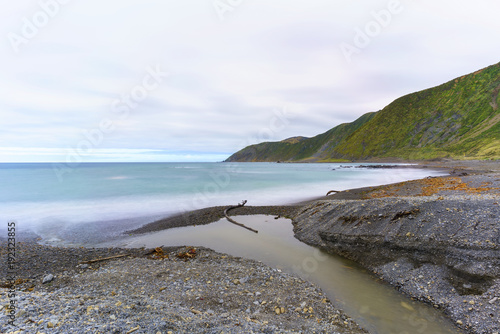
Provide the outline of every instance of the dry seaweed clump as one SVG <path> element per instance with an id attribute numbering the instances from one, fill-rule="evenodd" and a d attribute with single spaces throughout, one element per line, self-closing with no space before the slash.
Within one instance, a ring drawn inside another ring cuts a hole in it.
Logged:
<path id="1" fill-rule="evenodd" d="M 452 177 L 430 177 L 425 179 L 402 182 L 373 188 L 363 193 L 363 198 L 366 199 L 405 196 L 429 196 L 454 192 L 462 192 L 468 194 L 480 194 L 500 190 L 500 188 L 493 185 L 491 181 L 487 180 L 478 182 L 474 176 L 464 180 L 464 178 L 450 176 Z"/>
<path id="2" fill-rule="evenodd" d="M 461 191 L 465 192 L 469 194 L 478 194 L 489 191 L 499 189 L 487 186 L 492 184 L 488 182 L 484 182 L 478 187 L 474 187 L 470 186 L 459 177 L 448 177 L 444 178 L 428 178 L 419 181 L 423 183 L 422 191 L 420 196 L 430 196 L 442 191 Z"/>
<path id="3" fill-rule="evenodd" d="M 156 247 L 151 253 L 149 257 L 149 258 L 154 259 L 160 260 L 161 259 L 168 259 L 169 257 L 169 255 L 165 253 L 162 247 Z"/>
<path id="4" fill-rule="evenodd" d="M 180 252 L 175 256 L 179 257 L 177 258 L 184 259 L 184 261 L 187 261 L 196 257 L 197 253 L 196 249 L 191 247 L 186 250 L 187 251 Z"/>

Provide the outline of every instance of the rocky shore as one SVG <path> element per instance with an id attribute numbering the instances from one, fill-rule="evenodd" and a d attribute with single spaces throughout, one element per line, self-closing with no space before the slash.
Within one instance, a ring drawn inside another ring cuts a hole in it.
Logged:
<path id="1" fill-rule="evenodd" d="M 218 253 L 208 249 L 192 247 L 145 249 L 111 249 L 59 248 L 42 246 L 30 242 L 17 245 L 19 261 L 16 276 L 16 312 L 15 326 L 8 325 L 9 286 L 3 275 L 0 296 L 1 312 L 0 329 L 2 333 L 252 333 L 367 333 L 342 312 L 335 308 L 316 286 L 301 279 L 254 261 Z M 115 257 L 104 261 L 87 262 L 108 257 Z M 2 243 L 2 258 L 6 248 Z M 6 268 L 2 267 L 2 273 L 6 273 Z"/>
<path id="2" fill-rule="evenodd" d="M 405 182 L 392 185 L 359 189 L 338 193 L 304 207 L 294 218 L 294 232 L 299 240 L 327 251 L 342 255 L 363 265 L 407 295 L 430 304 L 442 310 L 460 327 L 471 333 L 500 333 L 500 175 L 497 164 L 464 164 L 456 165 L 450 176 Z"/>
<path id="3" fill-rule="evenodd" d="M 0 331 L 7 333 L 221 333 L 367 333 L 345 314 L 333 306 L 317 287 L 312 284 L 254 261 L 218 253 L 208 249 L 188 247 L 151 250 L 108 248 L 58 248 L 39 245 L 33 240 L 25 240 L 16 244 L 16 327 L 8 324 L 9 291 L 13 288 L 8 281 L 6 261 L 0 261 L 0 307 L 2 312 Z M 408 296 L 421 300 L 443 310 L 457 325 L 470 333 L 500 333 L 500 231 L 500 164 L 484 162 L 441 162 L 427 163 L 430 167 L 450 169 L 450 176 L 340 192 L 310 202 L 287 206 L 245 207 L 232 210 L 230 215 L 267 214 L 292 218 L 297 239 L 357 261 Z M 128 233 L 142 233 L 180 226 L 207 224 L 222 219 L 224 206 L 204 209 L 153 222 Z M 0 257 L 7 258 L 7 244 L 1 242 Z M 114 258 L 90 263 L 85 262 L 109 257 Z"/>

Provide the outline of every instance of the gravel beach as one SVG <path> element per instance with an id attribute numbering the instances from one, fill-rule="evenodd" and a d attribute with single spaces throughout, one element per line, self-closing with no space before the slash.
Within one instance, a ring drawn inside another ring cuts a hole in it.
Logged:
<path id="1" fill-rule="evenodd" d="M 16 286 L 17 314 L 14 326 L 10 326 L 6 314 L 9 303 L 8 288 L 5 284 L 0 292 L 0 303 L 3 315 L 0 321 L 1 333 L 222 333 L 367 333 L 343 313 L 334 307 L 318 288 L 306 281 L 254 261 L 222 254 L 203 248 L 186 247 L 149 250 L 137 249 L 66 249 L 42 246 L 31 243 L 22 243 L 17 246 L 20 260 Z M 104 257 L 124 255 L 128 256 L 88 264 L 83 262 Z"/>
<path id="2" fill-rule="evenodd" d="M 0 263 L 1 276 L 0 305 L 2 312 L 0 331 L 7 333 L 255 333 L 367 333 L 345 314 L 333 306 L 317 287 L 312 284 L 254 261 L 218 253 L 204 248 L 182 247 L 157 250 L 106 248 L 60 248 L 38 245 L 35 239 L 17 241 L 15 281 L 17 315 L 14 327 L 8 324 L 9 293 L 11 289 L 6 260 Z M 454 196 L 458 209 L 461 202 L 474 198 L 479 211 L 486 200 L 496 202 L 500 194 L 499 162 L 437 162 L 425 163 L 431 168 L 450 169 L 451 176 L 405 182 L 394 185 L 349 190 L 296 205 L 238 208 L 231 211 L 231 215 L 266 214 L 293 218 L 300 225 L 299 217 L 308 208 L 326 200 L 330 203 L 366 203 L 396 199 L 407 199 L 424 202 L 428 199 L 444 202 Z M 498 306 L 500 302 L 499 275 L 494 270 L 487 273 L 493 278 L 481 295 L 466 296 L 443 293 L 450 285 L 434 283 L 431 293 L 422 287 L 429 281 L 441 282 L 444 276 L 439 273 L 447 266 L 438 266 L 431 262 L 409 268 L 403 257 L 397 257 L 390 261 L 373 265 L 359 261 L 386 281 L 410 296 L 438 306 L 459 326 L 471 333 L 495 333 L 494 323 L 498 321 Z M 214 207 L 160 220 L 140 227 L 127 233 L 143 233 L 181 226 L 206 224 L 222 219 L 224 207 Z M 438 218 L 449 211 L 430 206 L 427 210 Z M 498 217 L 496 210 L 489 216 L 494 228 L 498 228 Z M 7 259 L 7 244 L 1 242 L 0 257 Z M 349 253 L 330 247 L 329 251 L 353 258 Z M 89 263 L 83 262 L 113 256 L 117 258 Z M 465 244 L 465 249 L 477 246 Z M 309 244 L 315 243 L 303 238 Z"/>

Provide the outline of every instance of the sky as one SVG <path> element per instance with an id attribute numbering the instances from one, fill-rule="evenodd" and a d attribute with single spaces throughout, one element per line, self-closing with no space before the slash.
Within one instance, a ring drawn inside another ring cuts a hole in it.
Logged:
<path id="1" fill-rule="evenodd" d="M 220 161 L 246 146 L 260 142 L 281 140 L 294 136 L 310 137 L 324 132 L 339 124 L 352 121 L 367 112 L 378 111 L 400 96 L 438 85 L 500 61 L 500 45 L 498 41 L 500 2 L 484 0 L 461 2 L 446 0 L 167 0 L 19 0 L 13 1 L 1 0 L 0 31 L 0 162 L 59 162 L 68 164 L 102 161 Z"/>

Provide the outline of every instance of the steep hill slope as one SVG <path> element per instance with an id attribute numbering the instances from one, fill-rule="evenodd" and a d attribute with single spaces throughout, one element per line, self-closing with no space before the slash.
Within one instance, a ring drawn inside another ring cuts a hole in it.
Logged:
<path id="1" fill-rule="evenodd" d="M 259 161 L 293 161 L 313 159 L 315 160 L 322 159 L 328 159 L 329 154 L 347 137 L 371 119 L 376 114 L 372 112 L 364 115 L 359 118 L 354 122 L 342 124 L 324 133 L 311 138 L 301 137 L 294 137 L 278 142 L 267 142 L 249 146 L 237 152 L 225 161 L 242 161 L 246 162 Z"/>
<path id="2" fill-rule="evenodd" d="M 461 158 L 500 158 L 500 63 L 499 63 L 468 75 L 463 76 L 439 86 L 404 96 L 396 100 L 377 113 L 368 113 L 351 123 L 342 124 L 318 136 L 297 140 L 258 144 L 247 147 L 229 157 L 226 161 L 275 161 L 279 160 L 292 161 L 313 160 L 317 161 L 340 160 L 360 160 L 382 158 L 425 159 L 444 157 Z"/>

